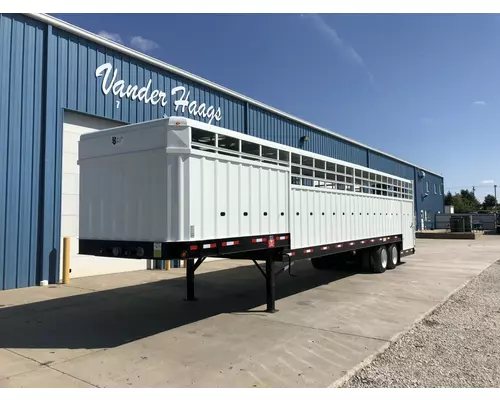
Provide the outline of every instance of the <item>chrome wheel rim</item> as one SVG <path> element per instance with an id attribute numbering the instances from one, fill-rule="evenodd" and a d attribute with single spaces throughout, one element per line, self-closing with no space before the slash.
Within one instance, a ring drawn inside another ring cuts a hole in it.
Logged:
<path id="1" fill-rule="evenodd" d="M 381 265 L 383 269 L 387 269 L 386 268 L 388 261 L 387 251 L 384 247 L 381 252 L 381 257 L 380 255 L 381 261 Z"/>
<path id="2" fill-rule="evenodd" d="M 395 245 L 391 250 L 392 254 L 391 253 L 392 259 L 392 261 L 394 265 L 397 264 L 398 257 L 397 248 Z"/>

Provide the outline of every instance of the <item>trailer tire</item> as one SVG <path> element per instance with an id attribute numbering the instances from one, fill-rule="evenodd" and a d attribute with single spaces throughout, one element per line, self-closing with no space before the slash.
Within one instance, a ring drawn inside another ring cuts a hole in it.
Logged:
<path id="1" fill-rule="evenodd" d="M 396 244 L 392 244 L 387 247 L 388 256 L 387 269 L 391 270 L 396 268 L 396 267 L 399 263 L 399 255 L 398 246 Z"/>
<path id="2" fill-rule="evenodd" d="M 381 273 L 385 272 L 387 267 L 388 261 L 388 254 L 386 246 L 380 246 L 380 247 L 373 249 L 371 253 L 370 260 L 372 271 L 376 273 Z"/>

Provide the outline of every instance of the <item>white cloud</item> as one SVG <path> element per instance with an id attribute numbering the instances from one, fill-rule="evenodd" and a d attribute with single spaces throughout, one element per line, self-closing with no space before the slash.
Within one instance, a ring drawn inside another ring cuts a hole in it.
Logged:
<path id="1" fill-rule="evenodd" d="M 481 100 L 476 100 L 478 101 L 474 101 L 473 104 L 476 105 L 484 106 L 488 104 L 485 101 Z"/>
<path id="2" fill-rule="evenodd" d="M 312 21 L 315 27 L 325 35 L 330 41 L 336 49 L 338 53 L 364 68 L 366 68 L 364 61 L 361 55 L 351 46 L 342 39 L 339 36 L 336 30 L 327 23 L 320 15 L 316 14 L 301 14 L 301 18 L 306 18 Z M 371 72 L 367 71 L 371 82 L 373 82 L 373 76 Z"/>
<path id="3" fill-rule="evenodd" d="M 120 35 L 116 33 L 112 33 L 105 31 L 100 31 L 98 34 L 98 35 L 110 40 L 114 41 L 118 43 L 123 44 L 123 42 Z"/>
<path id="4" fill-rule="evenodd" d="M 480 182 L 483 184 L 493 184 L 494 182 L 494 180 L 484 180 Z"/>
<path id="5" fill-rule="evenodd" d="M 136 49 L 144 53 L 147 53 L 160 47 L 159 46 L 156 42 L 155 42 L 149 39 L 144 38 L 140 36 L 134 36 L 131 40 L 131 46 Z"/>

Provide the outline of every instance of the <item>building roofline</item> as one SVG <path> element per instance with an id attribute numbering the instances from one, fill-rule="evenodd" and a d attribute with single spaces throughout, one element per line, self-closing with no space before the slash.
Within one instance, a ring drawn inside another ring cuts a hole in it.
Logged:
<path id="1" fill-rule="evenodd" d="M 188 72 L 135 50 L 105 38 L 69 23 L 43 13 L 25 13 L 25 15 L 76 35 L 86 39 L 143 61 L 172 73 L 176 74 L 224 93 L 238 99 L 259 107 L 275 114 L 326 134 L 371 151 L 437 176 L 442 177 L 442 175 L 384 152 L 363 144 L 311 123 L 260 102 L 191 73 Z"/>

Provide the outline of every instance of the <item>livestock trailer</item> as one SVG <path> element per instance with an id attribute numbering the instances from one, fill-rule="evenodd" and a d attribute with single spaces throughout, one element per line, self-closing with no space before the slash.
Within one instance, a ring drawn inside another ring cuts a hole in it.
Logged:
<path id="1" fill-rule="evenodd" d="M 315 269 L 327 268 L 342 255 L 351 254 L 377 274 L 398 266 L 402 257 L 415 252 L 414 190 L 412 181 L 361 166 L 181 117 L 170 117 L 81 135 L 79 146 L 80 190 L 79 253 L 101 257 L 136 258 L 159 260 L 186 259 L 187 300 L 194 300 L 194 273 L 206 257 L 253 260 L 266 279 L 267 311 L 275 311 L 275 277 L 289 268 L 295 260 L 310 258 Z M 261 269 L 258 260 L 265 260 L 266 270 Z M 276 268 L 276 261 L 284 265 Z"/>

